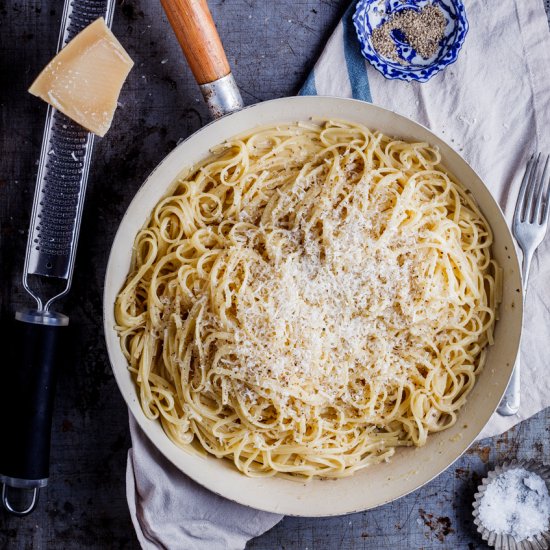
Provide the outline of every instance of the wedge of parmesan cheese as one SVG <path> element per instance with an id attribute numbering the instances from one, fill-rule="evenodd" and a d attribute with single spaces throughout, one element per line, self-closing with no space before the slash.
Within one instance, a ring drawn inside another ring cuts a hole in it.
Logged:
<path id="1" fill-rule="evenodd" d="M 116 107 L 121 88 L 133 64 L 132 60 L 101 17 L 84 29 L 52 59 L 29 88 L 30 93 L 39 97 L 90 131 L 103 137 L 110 127 Z"/>

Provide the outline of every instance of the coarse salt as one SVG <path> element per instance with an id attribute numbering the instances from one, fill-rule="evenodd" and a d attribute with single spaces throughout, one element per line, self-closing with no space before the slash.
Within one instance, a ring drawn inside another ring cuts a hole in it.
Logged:
<path id="1" fill-rule="evenodd" d="M 548 522 L 550 514 L 550 497 L 545 481 L 538 475 L 523 468 L 513 468 L 497 476 L 487 487 L 482 497 L 479 509 L 479 519 L 486 528 L 494 533 L 510 535 L 517 541 L 528 539 L 548 529 Z"/>

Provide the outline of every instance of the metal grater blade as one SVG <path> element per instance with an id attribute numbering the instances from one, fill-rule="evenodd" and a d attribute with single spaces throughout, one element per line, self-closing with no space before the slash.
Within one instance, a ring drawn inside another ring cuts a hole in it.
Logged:
<path id="1" fill-rule="evenodd" d="M 60 112 L 50 106 L 47 112 L 35 192 L 31 222 L 28 239 L 25 269 L 25 274 L 29 274 L 70 280 L 73 270 L 86 187 L 93 146 L 94 136 Z M 58 51 L 87 26 L 100 17 L 104 18 L 109 27 L 111 24 L 115 0 L 66 0 L 64 9 L 58 45 Z"/>

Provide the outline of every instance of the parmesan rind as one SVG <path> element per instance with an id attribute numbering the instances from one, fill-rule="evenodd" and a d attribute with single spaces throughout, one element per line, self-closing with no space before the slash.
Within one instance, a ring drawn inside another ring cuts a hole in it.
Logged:
<path id="1" fill-rule="evenodd" d="M 29 88 L 30 93 L 42 99 L 90 131 L 102 137 L 109 130 L 117 105 L 118 98 L 123 84 L 134 63 L 117 39 L 101 17 L 84 29 L 59 52 L 44 69 Z"/>

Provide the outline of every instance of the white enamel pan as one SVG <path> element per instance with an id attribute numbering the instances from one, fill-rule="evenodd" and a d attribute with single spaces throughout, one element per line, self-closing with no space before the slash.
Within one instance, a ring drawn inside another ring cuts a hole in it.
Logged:
<path id="1" fill-rule="evenodd" d="M 107 267 L 104 295 L 104 326 L 108 351 L 116 381 L 129 408 L 146 435 L 164 456 L 183 472 L 210 490 L 235 501 L 262 510 L 300 516 L 330 516 L 365 510 L 390 502 L 422 486 L 450 466 L 472 443 L 495 411 L 508 384 L 518 350 L 522 320 L 522 299 L 519 267 L 514 244 L 501 210 L 478 175 L 450 146 L 423 126 L 395 113 L 360 101 L 328 97 L 292 97 L 274 100 L 243 108 L 220 42 L 205 0 L 161 0 L 208 103 L 217 119 L 201 129 L 179 145 L 161 162 L 144 183 L 129 206 L 114 240 Z M 486 365 L 453 427 L 444 432 L 430 435 L 425 447 L 399 449 L 391 461 L 362 470 L 351 477 L 332 481 L 316 480 L 306 483 L 277 478 L 249 478 L 237 471 L 229 461 L 188 453 L 171 442 L 158 422 L 148 420 L 141 409 L 136 388 L 120 348 L 115 326 L 114 311 L 115 300 L 129 270 L 134 238 L 170 185 L 182 170 L 206 157 L 212 147 L 235 135 L 263 125 L 305 120 L 311 117 L 346 119 L 406 140 L 426 141 L 440 149 L 444 164 L 473 195 L 494 231 L 494 256 L 503 269 L 503 297 L 495 332 L 495 344 L 490 348 Z"/>

